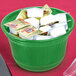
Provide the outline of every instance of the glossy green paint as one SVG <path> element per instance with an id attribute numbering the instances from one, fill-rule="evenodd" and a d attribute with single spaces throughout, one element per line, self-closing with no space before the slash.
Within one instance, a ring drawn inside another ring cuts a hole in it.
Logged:
<path id="1" fill-rule="evenodd" d="M 19 13 L 21 9 L 20 9 L 18 10 L 17 10 L 9 14 L 2 20 L 1 25 L 3 31 L 8 38 L 10 43 L 12 54 L 12 55 L 14 58 L 16 62 L 20 67 L 29 71 L 38 72 L 47 71 L 53 68 L 54 68 L 60 64 L 64 57 L 65 56 L 67 43 L 68 37 L 72 31 L 74 27 L 74 21 L 72 17 L 68 14 L 67 15 L 67 20 L 71 20 L 72 21 L 68 23 L 68 26 L 69 28 L 66 34 L 52 39 L 42 40 L 31 40 L 21 39 L 14 36 L 9 33 L 9 28 L 3 25 L 6 23 L 15 19 Z M 50 8 L 54 11 L 53 12 L 52 14 L 63 13 L 64 11 L 54 8 Z M 34 7 L 30 7 L 28 8 L 32 8 Z M 37 7 L 40 8 L 42 7 Z M 26 7 L 25 9 L 27 9 Z"/>

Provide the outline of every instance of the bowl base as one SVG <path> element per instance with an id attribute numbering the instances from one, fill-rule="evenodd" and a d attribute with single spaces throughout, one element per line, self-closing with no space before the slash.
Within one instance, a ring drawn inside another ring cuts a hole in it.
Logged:
<path id="1" fill-rule="evenodd" d="M 28 70 L 26 71 L 37 72 L 43 72 L 48 71 L 56 67 L 61 63 L 62 59 L 61 60 L 53 64 L 45 66 L 29 66 L 22 64 L 16 60 L 15 60 L 19 67 L 21 67 L 23 69 Z"/>

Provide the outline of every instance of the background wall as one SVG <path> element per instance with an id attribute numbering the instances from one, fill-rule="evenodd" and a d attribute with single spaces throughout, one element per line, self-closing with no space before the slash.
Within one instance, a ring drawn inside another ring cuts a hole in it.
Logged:
<path id="1" fill-rule="evenodd" d="M 75 31 L 76 25 L 68 40 L 67 49 L 66 54 L 64 59 L 60 65 L 54 69 L 47 72 L 39 73 L 34 73 L 24 70 L 17 66 L 15 62 L 12 57 L 11 52 L 10 46 L 8 40 L 4 34 L 1 29 L 1 26 L 0 29 L 0 52 L 5 60 L 13 76 L 62 76 L 64 71 L 65 71 L 74 59 L 76 56 L 76 29 Z M 13 11 L 17 9 L 28 7 L 35 6 L 42 6 L 46 4 L 47 4 L 51 7 L 53 7 L 58 8 L 67 12 L 71 12 L 70 13 L 73 17 L 75 21 L 76 19 L 76 7 L 75 9 L 76 5 L 76 0 L 1 0 L 0 3 L 0 23 L 1 21 L 2 20 L 4 16 Z"/>

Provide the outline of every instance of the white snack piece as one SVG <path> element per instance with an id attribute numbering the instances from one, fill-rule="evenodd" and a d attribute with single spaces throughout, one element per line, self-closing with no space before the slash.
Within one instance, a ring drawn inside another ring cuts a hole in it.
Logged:
<path id="1" fill-rule="evenodd" d="M 45 25 L 56 21 L 59 21 L 59 23 L 63 23 L 61 22 L 66 23 L 65 27 L 67 31 L 68 28 L 66 16 L 66 13 L 58 13 L 60 14 L 53 15 L 51 14 L 47 16 L 43 17 L 40 19 L 40 23 L 41 25 Z"/>
<path id="2" fill-rule="evenodd" d="M 66 13 L 58 13 L 60 14 L 56 14 L 55 17 L 59 22 L 67 22 L 66 15 Z"/>
<path id="3" fill-rule="evenodd" d="M 19 37 L 21 37 L 23 39 L 33 40 L 33 37 L 31 37 L 27 38 L 23 36 L 23 35 L 19 33 Z"/>
<path id="4" fill-rule="evenodd" d="M 52 30 L 51 26 L 43 26 L 45 27 L 40 27 L 40 30 L 44 32 L 46 32 L 50 30 L 51 28 Z"/>
<path id="5" fill-rule="evenodd" d="M 49 34 L 54 37 L 57 37 L 66 33 L 66 30 L 64 26 L 60 26 L 60 27 L 53 28 L 53 29 L 49 31 Z"/>
<path id="6" fill-rule="evenodd" d="M 26 9 L 27 11 L 27 16 L 30 17 L 42 17 L 44 12 L 44 10 L 39 8 L 29 8 L 31 9 Z"/>
<path id="7" fill-rule="evenodd" d="M 26 21 L 30 23 L 32 25 L 37 28 L 39 28 L 39 20 L 35 18 L 30 18 L 23 20 Z"/>
<path id="8" fill-rule="evenodd" d="M 50 15 L 42 17 L 40 20 L 40 24 L 43 25 L 50 24 L 48 23 L 55 22 L 56 21 L 55 16 L 51 14 Z"/>
<path id="9" fill-rule="evenodd" d="M 75 58 L 71 65 L 67 68 L 65 72 L 63 72 L 63 76 L 76 76 L 76 58 Z"/>
<path id="10" fill-rule="evenodd" d="M 67 24 L 66 25 L 65 27 L 67 31 L 68 28 L 66 16 L 66 13 L 60 13 L 55 15 L 55 19 L 59 21 L 59 23 L 63 22 Z"/>
<path id="11" fill-rule="evenodd" d="M 35 35 L 34 38 L 34 40 L 44 40 L 54 38 L 51 36 L 45 36 L 39 35 Z"/>
<path id="12" fill-rule="evenodd" d="M 14 28 L 9 27 L 10 33 L 18 35 L 16 34 L 18 34 L 18 30 L 17 32 Z"/>
<path id="13" fill-rule="evenodd" d="M 54 28 L 58 27 L 63 26 L 66 28 L 64 29 L 68 29 L 67 25 L 68 27 L 67 22 L 60 22 L 62 23 L 57 23 L 51 26 Z"/>

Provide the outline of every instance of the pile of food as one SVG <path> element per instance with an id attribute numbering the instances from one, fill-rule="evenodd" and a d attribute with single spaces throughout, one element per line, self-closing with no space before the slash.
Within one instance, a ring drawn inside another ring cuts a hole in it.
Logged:
<path id="1" fill-rule="evenodd" d="M 42 8 L 36 7 L 26 9 L 22 9 L 16 18 L 16 19 L 10 22 L 3 24 L 9 27 L 10 34 L 14 35 L 15 36 L 23 39 L 34 40 L 39 40 L 50 39 L 56 37 L 57 37 L 66 33 L 66 30 L 68 30 L 68 26 L 67 22 L 68 22 L 66 18 L 66 14 L 68 13 L 59 13 L 55 15 L 52 14 L 53 11 L 52 11 L 50 7 L 46 4 L 46 6 L 45 4 Z"/>

